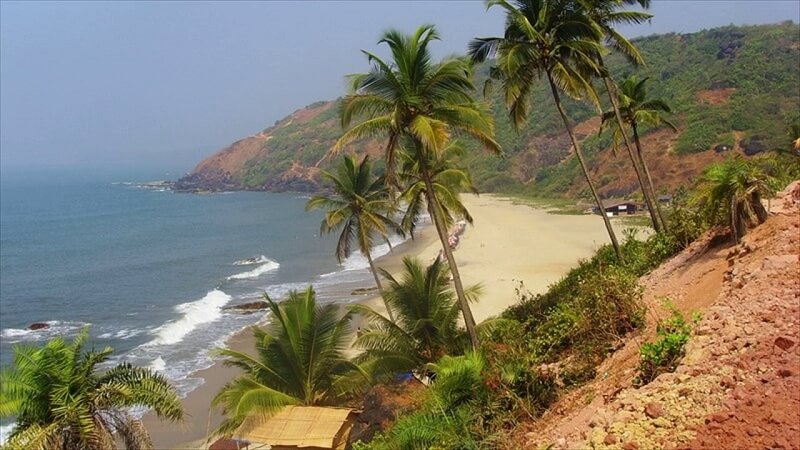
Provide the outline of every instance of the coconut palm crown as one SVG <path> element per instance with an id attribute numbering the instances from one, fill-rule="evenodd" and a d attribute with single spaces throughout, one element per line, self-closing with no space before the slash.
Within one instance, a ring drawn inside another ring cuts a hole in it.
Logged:
<path id="1" fill-rule="evenodd" d="M 475 38 L 469 43 L 468 52 L 473 61 L 481 62 L 497 54 L 495 65 L 490 71 L 490 79 L 500 80 L 511 119 L 518 129 L 525 124 L 529 114 L 531 92 L 535 82 L 542 78 L 546 78 L 556 105 L 593 198 L 597 206 L 618 259 L 623 260 L 622 251 L 608 217 L 603 213 L 604 207 L 594 185 L 585 159 L 561 100 L 561 92 L 577 99 L 586 98 L 599 109 L 599 100 L 590 78 L 602 74 L 597 58 L 604 50 L 600 42 L 604 36 L 602 29 L 588 17 L 580 3 L 573 0 L 487 0 L 487 8 L 497 6 L 507 11 L 504 37 Z"/>
<path id="2" fill-rule="evenodd" d="M 395 30 L 386 31 L 377 43 L 388 45 L 392 59 L 387 61 L 370 52 L 362 50 L 371 65 L 369 72 L 349 76 L 350 92 L 341 103 L 341 122 L 346 131 L 334 146 L 333 151 L 339 151 L 347 144 L 359 138 L 379 136 L 387 138 L 385 157 L 387 162 L 387 180 L 393 185 L 396 151 L 403 137 L 410 137 L 435 151 L 444 147 L 453 132 L 465 133 L 480 141 L 491 151 L 500 153 L 500 145 L 493 139 L 494 127 L 493 121 L 485 106 L 473 100 L 472 66 L 464 58 L 447 58 L 439 62 L 434 62 L 429 49 L 429 43 L 440 39 L 434 25 L 420 26 L 411 36 Z"/>
<path id="3" fill-rule="evenodd" d="M 394 313 L 396 320 L 392 322 L 366 305 L 355 305 L 349 310 L 363 316 L 369 324 L 356 339 L 355 346 L 364 352 L 355 359 L 374 377 L 389 376 L 397 372 L 418 369 L 426 364 L 437 360 L 446 354 L 462 352 L 469 344 L 463 329 L 458 326 L 459 308 L 455 294 L 449 283 L 449 270 L 439 257 L 429 267 L 424 267 L 418 259 L 405 257 L 403 261 L 403 271 L 398 279 L 386 271 L 381 272 L 388 282 L 386 298 L 389 307 Z M 479 294 L 479 285 L 467 289 L 468 296 L 473 299 Z"/>
<path id="4" fill-rule="evenodd" d="M 346 388 L 337 385 L 338 379 L 360 369 L 346 358 L 344 352 L 353 338 L 350 325 L 351 314 L 340 315 L 338 306 L 331 304 L 317 305 L 314 290 L 310 287 L 304 292 L 290 291 L 288 299 L 279 304 L 264 294 L 269 307 L 270 321 L 266 328 L 253 327 L 255 342 L 255 355 L 231 349 L 219 349 L 214 353 L 224 357 L 224 364 L 241 369 L 243 373 L 224 386 L 212 401 L 212 406 L 221 406 L 227 417 L 220 426 L 218 432 L 230 436 L 249 418 L 259 419 L 268 417 L 287 405 L 323 405 L 333 402 Z"/>
<path id="5" fill-rule="evenodd" d="M 383 289 L 375 267 L 371 252 L 376 237 L 380 237 L 388 242 L 388 232 L 404 235 L 404 230 L 390 217 L 394 209 L 383 177 L 373 177 L 372 172 L 372 164 L 366 155 L 359 164 L 355 156 L 345 156 L 334 174 L 323 170 L 322 176 L 332 183 L 333 191 L 331 195 L 320 195 L 312 197 L 306 204 L 306 210 L 326 208 L 327 212 L 321 223 L 320 233 L 328 233 L 341 229 L 336 248 L 336 257 L 340 263 L 352 253 L 352 240 L 357 242 L 361 253 L 367 258 L 378 289 L 382 296 Z"/>
<path id="6" fill-rule="evenodd" d="M 767 218 L 768 214 L 761 201 L 766 195 L 770 193 L 768 176 L 757 166 L 737 155 L 737 157 L 728 159 L 724 162 L 710 166 L 704 173 L 699 183 L 698 188 L 697 200 L 704 205 L 711 222 L 728 225 L 731 230 L 733 242 L 738 243 L 747 232 L 749 228 L 764 222 Z"/>
<path id="7" fill-rule="evenodd" d="M 108 360 L 113 351 L 110 346 L 100 350 L 84 350 L 89 335 L 88 328 L 83 330 L 69 343 L 61 337 L 55 338 L 39 348 L 22 346 L 15 348 L 14 364 L 0 373 L 0 417 L 16 417 L 16 425 L 3 449 L 105 449 L 116 448 L 116 439 L 120 439 L 127 449 L 152 449 L 149 436 L 141 421 L 130 414 L 130 407 L 143 407 L 153 409 L 158 417 L 175 422 L 182 420 L 184 413 L 176 392 L 165 377 L 148 369 L 133 366 L 127 363 L 119 364 L 104 372 L 97 372 L 97 365 Z"/>

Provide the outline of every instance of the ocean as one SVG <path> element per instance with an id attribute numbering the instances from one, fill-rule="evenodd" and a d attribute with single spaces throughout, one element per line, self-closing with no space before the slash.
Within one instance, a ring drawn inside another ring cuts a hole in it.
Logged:
<path id="1" fill-rule="evenodd" d="M 291 289 L 302 290 L 313 284 L 320 302 L 349 302 L 359 298 L 349 294 L 355 289 L 373 286 L 366 259 L 356 254 L 340 265 L 334 257 L 336 235 L 318 236 L 323 212 L 305 212 L 306 196 L 288 193 L 237 192 L 202 195 L 173 193 L 168 189 L 140 184 L 156 178 L 142 175 L 103 176 L 71 173 L 51 175 L 5 174 L 0 181 L 0 365 L 12 362 L 14 344 L 40 344 L 57 335 L 72 336 L 89 325 L 92 344 L 99 348 L 109 344 L 115 350 L 112 363 L 124 361 L 158 370 L 170 378 L 183 396 L 204 382 L 191 374 L 212 365 L 208 350 L 221 346 L 230 335 L 265 318 L 263 313 L 246 315 L 228 311 L 222 307 L 258 300 L 266 291 L 273 299 L 282 299 Z M 26 329 L 34 322 L 46 322 L 50 328 L 34 331 Z M 375 249 L 376 256 L 387 253 L 390 248 L 384 244 Z M 392 237 L 394 245 L 402 241 L 399 237 Z"/>

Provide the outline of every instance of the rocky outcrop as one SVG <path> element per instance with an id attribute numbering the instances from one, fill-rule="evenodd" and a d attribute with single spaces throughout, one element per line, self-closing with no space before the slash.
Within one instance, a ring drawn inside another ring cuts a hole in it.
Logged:
<path id="1" fill-rule="evenodd" d="M 29 331 L 30 330 L 35 330 L 46 329 L 50 327 L 51 326 L 47 323 L 43 322 L 35 322 L 28 326 Z"/>
<path id="2" fill-rule="evenodd" d="M 234 305 L 226 306 L 222 308 L 223 310 L 236 312 L 247 313 L 251 313 L 265 310 L 269 308 L 269 303 L 265 301 L 255 301 Z"/>

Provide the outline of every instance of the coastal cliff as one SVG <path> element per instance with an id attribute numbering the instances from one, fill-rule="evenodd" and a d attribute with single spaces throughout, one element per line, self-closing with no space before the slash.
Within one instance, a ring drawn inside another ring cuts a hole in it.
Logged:
<path id="1" fill-rule="evenodd" d="M 643 130 L 642 144 L 657 186 L 669 191 L 690 181 L 711 163 L 723 160 L 730 152 L 749 156 L 782 146 L 787 127 L 800 109 L 800 71 L 800 26 L 789 21 L 783 24 L 739 27 L 730 26 L 688 34 L 655 35 L 634 39 L 649 66 L 635 70 L 641 77 L 650 77 L 652 96 L 666 99 L 672 107 L 678 132 L 663 128 Z M 338 112 L 338 100 L 317 102 L 296 111 L 254 135 L 238 140 L 199 163 L 188 175 L 175 182 L 174 190 L 188 192 L 243 190 L 315 192 L 319 189 L 319 171 L 330 167 L 332 158 L 328 151 L 342 133 Z M 509 122 L 499 88 L 485 98 L 495 118 L 497 139 L 504 149 L 504 159 L 486 154 L 476 142 L 463 140 L 466 151 L 462 163 L 469 168 L 475 183 L 481 192 L 510 192 L 550 196 L 585 196 L 582 176 L 545 85 L 540 83 L 533 91 L 529 124 L 516 132 Z M 611 137 L 600 133 L 597 112 L 584 102 L 566 101 L 565 106 L 595 173 L 602 197 L 624 196 L 636 190 L 637 182 L 633 170 L 620 170 L 630 164 L 624 152 L 611 152 Z M 343 151 L 380 156 L 383 148 L 380 139 L 354 142 Z M 612 54 L 608 61 L 613 77 L 618 81 L 634 73 L 634 68 Z M 476 67 L 476 86 L 483 86 L 487 73 L 487 66 Z M 762 61 L 769 61 L 769 73 L 752 69 L 765 67 Z"/>

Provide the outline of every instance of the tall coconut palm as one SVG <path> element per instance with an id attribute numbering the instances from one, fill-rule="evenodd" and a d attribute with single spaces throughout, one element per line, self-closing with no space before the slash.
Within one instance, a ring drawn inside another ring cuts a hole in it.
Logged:
<path id="1" fill-rule="evenodd" d="M 542 77 L 546 78 L 559 113 L 594 200 L 597 205 L 618 258 L 622 260 L 623 256 L 618 241 L 590 175 L 588 166 L 561 100 L 561 91 L 574 98 L 588 98 L 594 105 L 599 107 L 598 96 L 590 82 L 590 77 L 600 72 L 595 56 L 604 50 L 599 42 L 603 37 L 603 33 L 585 14 L 580 5 L 573 0 L 487 0 L 487 8 L 498 6 L 507 11 L 504 37 L 477 38 L 470 42 L 468 52 L 474 61 L 481 62 L 496 54 L 497 58 L 496 65 L 491 71 L 493 76 L 501 80 L 507 106 L 514 125 L 519 128 L 527 122 L 531 90 L 535 82 Z"/>
<path id="2" fill-rule="evenodd" d="M 459 192 L 464 191 L 477 192 L 466 170 L 455 165 L 455 158 L 462 156 L 462 149 L 455 141 L 439 152 L 431 152 L 418 142 L 413 142 L 400 153 L 402 162 L 399 176 L 406 187 L 398 198 L 407 205 L 402 222 L 403 227 L 412 233 L 424 206 L 432 219 L 442 246 L 442 251 L 448 263 L 453 279 L 467 331 L 474 349 L 478 348 L 478 335 L 475 321 L 467 300 L 450 243 L 448 229 L 456 219 L 463 219 L 472 224 L 474 219 L 460 200 Z"/>
<path id="3" fill-rule="evenodd" d="M 143 449 L 152 448 L 149 436 L 141 421 L 130 414 L 130 407 L 144 407 L 153 409 L 159 418 L 176 422 L 183 419 L 184 412 L 174 389 L 163 376 L 150 370 L 123 363 L 103 372 L 97 372 L 97 365 L 108 360 L 113 350 L 109 346 L 100 351 L 85 351 L 84 347 L 88 338 L 88 329 L 83 329 L 69 344 L 60 336 L 39 347 L 15 347 L 14 365 L 0 372 L 0 417 L 16 417 L 16 425 L 3 449 L 114 449 L 118 437 L 128 449 Z"/>
<path id="4" fill-rule="evenodd" d="M 351 93 L 342 101 L 341 120 L 345 129 L 355 122 L 334 145 L 333 151 L 341 150 L 347 143 L 363 137 L 386 136 L 387 181 L 392 189 L 397 184 L 395 178 L 395 163 L 397 150 L 402 141 L 411 141 L 411 145 L 434 153 L 441 152 L 454 132 L 466 134 L 478 140 L 489 150 L 499 154 L 501 146 L 493 139 L 494 125 L 487 108 L 473 99 L 472 68 L 468 61 L 458 58 L 448 58 L 435 63 L 428 47 L 431 42 L 440 39 L 434 27 L 429 25 L 418 28 L 410 37 L 394 30 L 386 31 L 379 42 L 389 47 L 392 58 L 388 63 L 373 53 L 363 51 L 372 66 L 370 72 L 351 76 Z M 475 325 L 452 253 L 446 250 L 459 303 L 464 315 L 465 324 L 475 346 L 478 340 Z M 444 219 L 436 213 L 431 216 L 444 245 L 447 245 Z"/>
<path id="5" fill-rule="evenodd" d="M 493 121 L 484 106 L 475 102 L 473 96 L 472 68 L 465 59 L 449 58 L 434 63 L 428 45 L 440 38 L 433 25 L 420 26 L 410 37 L 396 30 L 385 31 L 378 43 L 389 46 L 392 57 L 388 62 L 370 52 L 362 50 L 372 67 L 369 72 L 349 76 L 351 92 L 343 99 L 341 106 L 341 122 L 346 131 L 333 147 L 333 151 L 338 151 L 354 140 L 365 137 L 382 136 L 387 137 L 386 154 L 388 181 L 393 184 L 396 151 L 402 137 L 411 136 L 435 151 L 444 146 L 453 131 L 462 132 L 477 139 L 493 152 L 500 153 L 500 146 L 493 138 Z"/>
<path id="6" fill-rule="evenodd" d="M 306 204 L 306 210 L 326 208 L 327 212 L 321 223 L 320 233 L 328 233 L 341 229 L 336 249 L 336 257 L 340 263 L 352 253 L 352 242 L 355 238 L 361 252 L 367 259 L 379 292 L 383 297 L 383 288 L 374 263 L 371 253 L 376 235 L 387 241 L 390 231 L 404 236 L 404 231 L 390 216 L 394 209 L 383 178 L 372 176 L 372 165 L 367 155 L 358 163 L 355 156 L 345 156 L 335 174 L 322 170 L 322 175 L 333 184 L 333 195 L 320 195 L 312 197 Z M 387 306 L 389 316 L 393 321 L 392 312 Z"/>
<path id="7" fill-rule="evenodd" d="M 634 74 L 622 83 L 619 90 L 619 113 L 623 122 L 630 126 L 632 130 L 638 161 L 643 169 L 650 192 L 655 196 L 655 190 L 649 170 L 644 157 L 639 134 L 639 127 L 642 125 L 655 127 L 665 125 L 674 131 L 678 131 L 674 124 L 666 118 L 664 114 L 672 112 L 669 106 L 663 99 L 648 99 L 646 87 L 647 78 L 640 80 Z M 610 126 L 616 126 L 614 133 L 615 146 L 619 142 L 620 136 L 625 136 L 624 127 L 621 127 L 619 121 Z M 616 111 L 608 111 L 602 117 L 603 125 L 610 125 L 612 119 L 616 119 Z M 666 223 L 663 218 L 659 203 L 656 200 L 655 205 L 660 219 L 666 230 Z"/>
<path id="8" fill-rule="evenodd" d="M 649 8 L 650 0 L 579 0 L 587 15 L 603 32 L 607 43 L 626 57 L 630 63 L 637 66 L 645 63 L 636 46 L 613 28 L 619 24 L 640 24 L 650 19 L 653 15 L 640 11 L 623 10 L 624 6 L 637 5 L 643 8 Z M 630 159 L 651 218 L 652 226 L 658 233 L 662 227 L 666 228 L 666 224 L 657 209 L 657 200 L 655 194 L 649 187 L 645 180 L 627 133 L 623 126 L 623 121 L 619 109 L 616 87 L 610 75 L 602 54 L 598 52 L 595 56 L 610 101 L 611 109 L 617 122 L 621 136 Z"/>
<path id="9" fill-rule="evenodd" d="M 310 287 L 304 292 L 291 292 L 287 300 L 279 304 L 264 294 L 269 306 L 270 322 L 266 328 L 253 327 L 256 356 L 231 349 L 219 349 L 214 353 L 225 357 L 224 364 L 241 369 L 243 373 L 224 386 L 212 401 L 212 406 L 220 406 L 228 416 L 220 426 L 218 432 L 230 436 L 241 426 L 247 417 L 266 417 L 289 405 L 319 405 L 331 402 L 341 392 L 336 381 L 354 371 L 359 371 L 358 367 L 347 359 L 344 353 L 352 338 L 350 324 L 351 314 L 340 315 L 338 306 L 332 304 L 317 305 L 314 290 Z"/>
<path id="10" fill-rule="evenodd" d="M 707 169 L 700 180 L 697 196 L 698 200 L 704 205 L 712 223 L 724 223 L 730 227 L 734 242 L 738 243 L 747 232 L 750 226 L 762 223 L 767 219 L 767 212 L 760 200 L 769 192 L 768 184 L 768 177 L 754 164 L 745 160 L 740 155 L 719 164 L 714 164 Z"/>
<path id="11" fill-rule="evenodd" d="M 450 288 L 448 267 L 438 258 L 425 269 L 418 259 L 403 258 L 404 271 L 398 279 L 382 269 L 382 274 L 388 281 L 389 287 L 386 292 L 388 307 L 395 313 L 396 321 L 389 320 L 365 305 L 356 305 L 350 308 L 352 312 L 362 315 L 370 324 L 355 341 L 355 346 L 365 351 L 355 359 L 375 377 L 421 368 L 424 364 L 434 362 L 446 354 L 463 351 L 463 331 L 458 324 L 459 308 L 454 291 Z M 473 286 L 467 290 L 467 295 L 472 298 L 479 293 L 479 286 Z"/>

